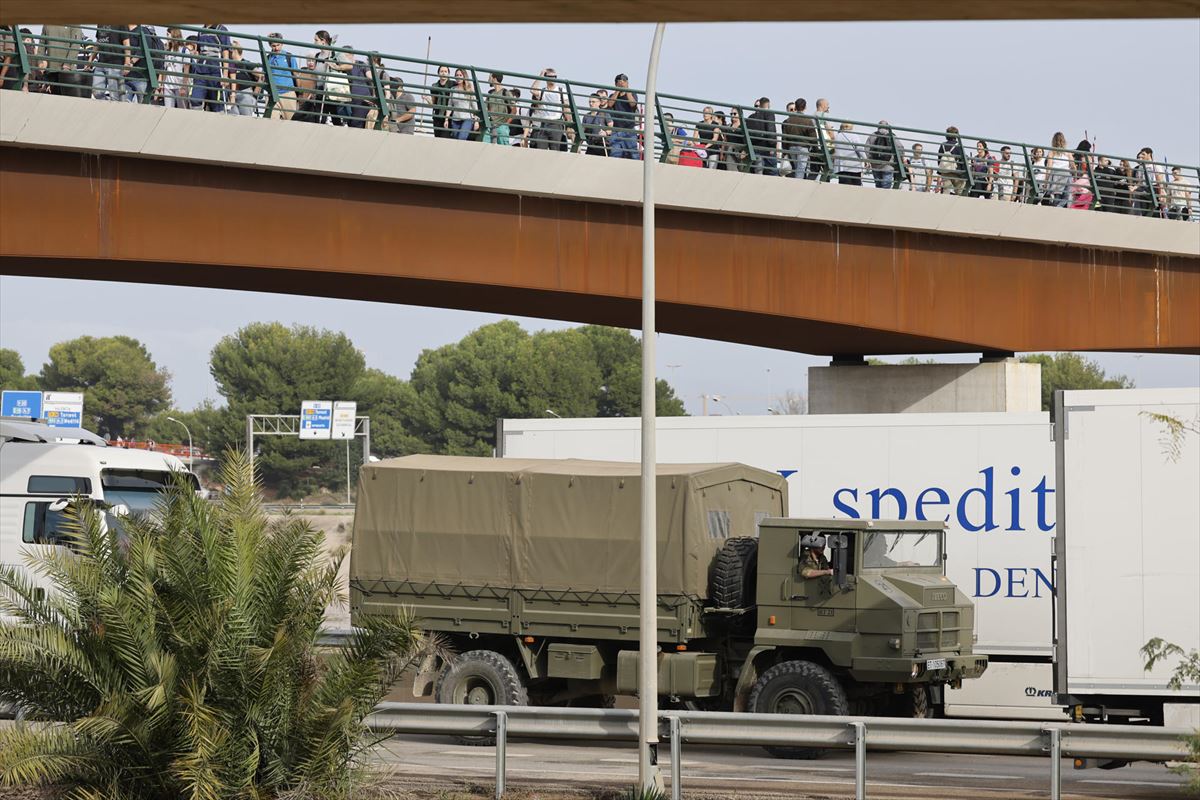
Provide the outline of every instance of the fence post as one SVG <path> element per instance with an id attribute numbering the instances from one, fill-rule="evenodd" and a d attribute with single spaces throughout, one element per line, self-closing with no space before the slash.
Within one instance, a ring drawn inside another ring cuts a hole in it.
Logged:
<path id="1" fill-rule="evenodd" d="M 888 132 L 896 162 L 895 175 L 893 185 L 893 189 L 899 189 L 907 178 L 907 170 L 904 165 L 903 153 L 893 129 L 889 126 Z"/>
<path id="2" fill-rule="evenodd" d="M 1089 153 L 1085 154 L 1080 154 L 1079 160 L 1080 168 L 1086 170 L 1087 174 L 1093 194 L 1093 205 L 1087 210 L 1092 210 L 1103 206 L 1103 199 L 1101 195 L 1099 185 L 1095 176 L 1095 163 L 1093 160 L 1095 157 Z"/>
<path id="3" fill-rule="evenodd" d="M 158 85 L 157 73 L 153 63 L 152 51 L 150 47 L 145 25 L 138 25 L 138 33 L 147 76 L 147 89 L 138 102 L 145 104 L 150 104 L 157 91 Z"/>
<path id="4" fill-rule="evenodd" d="M 581 116 L 578 112 L 578 110 L 572 87 L 570 82 L 564 82 L 563 88 L 567 98 L 571 117 L 571 124 L 575 134 L 574 141 L 571 148 L 571 152 L 576 153 L 585 145 L 585 136 Z"/>
<path id="5" fill-rule="evenodd" d="M 964 170 L 965 176 L 966 187 L 968 195 L 975 189 L 975 182 L 973 174 L 974 168 L 972 157 L 968 157 L 966 148 L 963 142 L 961 135 L 955 133 L 955 140 L 961 153 L 962 166 Z"/>
<path id="6" fill-rule="evenodd" d="M 747 150 L 747 171 L 752 171 L 756 155 L 754 146 L 747 126 L 745 108 L 738 107 L 741 131 Z"/>
<path id="7" fill-rule="evenodd" d="M 385 121 L 390 115 L 391 111 L 386 94 L 386 91 L 378 72 L 375 61 L 374 54 L 368 56 L 374 90 L 376 94 L 376 100 L 378 107 L 374 129 L 379 130 L 383 130 Z"/>
<path id="8" fill-rule="evenodd" d="M 665 115 L 662 109 L 660 101 L 656 93 L 655 100 L 655 114 L 662 137 L 663 147 L 662 154 L 659 160 L 665 164 L 673 148 L 673 132 L 667 124 Z M 648 139 L 649 153 L 652 153 L 653 143 Z"/>
<path id="9" fill-rule="evenodd" d="M 866 765 L 866 724 L 858 720 L 850 723 L 854 731 L 855 757 L 855 794 L 856 800 L 865 800 L 866 777 L 865 773 Z"/>
<path id="10" fill-rule="evenodd" d="M 821 117 L 815 118 L 818 143 L 821 149 L 825 166 L 823 173 L 823 180 L 827 182 L 831 180 L 834 173 L 832 154 L 826 140 L 827 131 L 825 127 L 825 120 Z"/>
<path id="11" fill-rule="evenodd" d="M 19 25 L 13 24 L 10 28 L 15 49 L 14 56 L 21 72 L 21 85 L 26 86 L 30 86 L 30 71 L 31 67 L 27 52 L 25 48 L 23 36 Z M 0 55 L 5 54 L 0 51 Z"/>
<path id="12" fill-rule="evenodd" d="M 1023 144 L 1021 146 L 1025 165 L 1026 175 L 1024 183 L 1024 197 L 1023 202 L 1029 203 L 1040 197 L 1040 188 L 1037 183 L 1027 145 Z"/>
<path id="13" fill-rule="evenodd" d="M 671 792 L 672 800 L 682 800 L 682 784 L 681 745 L 681 732 L 682 720 L 678 715 L 669 717 L 670 729 L 671 769 Z"/>
<path id="14" fill-rule="evenodd" d="M 278 91 L 275 83 L 271 65 L 264 41 L 261 37 L 257 37 L 257 42 L 263 67 L 267 91 L 267 103 L 263 113 L 264 118 L 270 118 L 278 102 Z M 290 56 L 285 56 L 290 66 Z"/>
<path id="15" fill-rule="evenodd" d="M 1158 196 L 1157 190 L 1155 185 L 1156 181 L 1154 175 L 1153 162 L 1146 161 L 1142 163 L 1141 170 L 1145 181 L 1150 199 L 1153 212 L 1153 216 L 1162 216 Z"/>
<path id="16" fill-rule="evenodd" d="M 496 800 L 501 800 L 505 792 L 506 762 L 507 727 L 507 713 L 503 711 L 495 711 L 496 721 L 496 749 L 495 796 Z"/>
<path id="17" fill-rule="evenodd" d="M 490 138 L 490 116 L 487 112 L 484 96 L 481 90 L 475 68 L 471 66 L 470 73 L 473 87 L 479 111 L 481 141 L 486 137 Z"/>
<path id="18" fill-rule="evenodd" d="M 1050 780 L 1051 780 L 1050 793 L 1051 800 L 1061 800 L 1061 729 L 1056 727 L 1042 729 L 1049 737 L 1049 753 L 1051 761 Z"/>

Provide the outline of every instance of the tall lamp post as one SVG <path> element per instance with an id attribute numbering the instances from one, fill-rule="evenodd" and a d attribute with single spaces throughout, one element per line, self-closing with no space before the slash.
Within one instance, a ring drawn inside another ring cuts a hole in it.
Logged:
<path id="1" fill-rule="evenodd" d="M 645 790 L 662 790 L 663 784 L 658 765 L 657 563 L 656 486 L 656 405 L 655 314 L 656 292 L 655 270 L 654 141 L 657 71 L 665 23 L 658 23 L 655 29 L 648 65 L 643 124 L 642 327 L 641 446 L 640 595 L 639 642 L 639 784 Z"/>
<path id="2" fill-rule="evenodd" d="M 187 425 L 181 421 L 173 417 L 168 416 L 167 419 L 181 425 L 184 429 L 188 438 L 188 467 L 189 471 L 194 471 L 194 451 L 192 445 L 192 436 Z"/>

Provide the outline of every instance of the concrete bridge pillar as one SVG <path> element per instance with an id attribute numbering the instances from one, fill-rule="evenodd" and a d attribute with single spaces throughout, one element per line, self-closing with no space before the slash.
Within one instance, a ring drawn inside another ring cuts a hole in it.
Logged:
<path id="1" fill-rule="evenodd" d="M 829 366 L 808 368 L 809 414 L 821 414 L 987 412 L 1036 412 L 1041 410 L 1040 364 L 1020 363 L 1010 354 L 986 353 L 977 364 L 929 364 L 869 365 L 862 359 L 838 359 Z"/>

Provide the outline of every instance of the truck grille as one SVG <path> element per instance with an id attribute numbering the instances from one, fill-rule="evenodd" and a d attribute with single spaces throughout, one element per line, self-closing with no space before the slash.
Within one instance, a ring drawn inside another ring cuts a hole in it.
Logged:
<path id="1" fill-rule="evenodd" d="M 916 646 L 923 650 L 935 650 L 956 647 L 959 643 L 959 627 L 960 615 L 957 610 L 921 612 L 918 616 Z"/>

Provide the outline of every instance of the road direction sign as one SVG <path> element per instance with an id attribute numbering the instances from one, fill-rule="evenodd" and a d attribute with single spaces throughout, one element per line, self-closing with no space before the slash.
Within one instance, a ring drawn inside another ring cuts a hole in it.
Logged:
<path id="1" fill-rule="evenodd" d="M 353 439 L 355 434 L 356 412 L 356 401 L 335 401 L 333 405 L 332 432 L 332 439 Z"/>
<path id="2" fill-rule="evenodd" d="M 43 411 L 46 423 L 52 427 L 67 428 L 81 428 L 84 397 L 83 393 L 57 392 L 44 392 L 43 397 Z"/>
<path id="3" fill-rule="evenodd" d="M 0 416 L 28 419 L 42 419 L 43 394 L 39 391 L 21 391 L 7 390 L 0 393 Z"/>
<path id="4" fill-rule="evenodd" d="M 331 435 L 331 429 L 333 406 L 332 401 L 303 401 L 301 409 L 299 439 L 329 439 Z"/>

